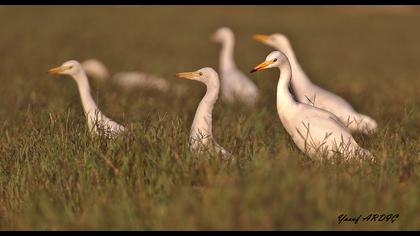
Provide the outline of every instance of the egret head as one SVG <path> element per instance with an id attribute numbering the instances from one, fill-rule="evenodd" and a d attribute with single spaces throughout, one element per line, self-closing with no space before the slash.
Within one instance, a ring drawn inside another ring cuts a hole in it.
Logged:
<path id="1" fill-rule="evenodd" d="M 81 67 L 80 63 L 74 60 L 70 60 L 62 64 L 61 66 L 53 68 L 48 70 L 48 73 L 53 74 L 61 74 L 74 76 L 74 75 L 78 74 L 83 71 L 82 67 Z"/>
<path id="2" fill-rule="evenodd" d="M 110 77 L 110 74 L 108 70 L 104 64 L 100 61 L 96 59 L 90 59 L 83 61 L 81 64 L 82 67 L 85 71 L 88 76 L 91 76 L 96 79 L 103 80 L 104 80 Z"/>
<path id="3" fill-rule="evenodd" d="M 217 31 L 213 33 L 210 39 L 214 42 L 217 42 L 222 43 L 227 40 L 229 39 L 233 39 L 234 35 L 232 30 L 230 28 L 226 27 L 222 27 L 217 30 Z"/>
<path id="4" fill-rule="evenodd" d="M 185 72 L 177 73 L 176 76 L 180 78 L 182 78 L 199 81 L 204 83 L 208 85 L 211 84 L 216 81 L 218 82 L 218 76 L 217 72 L 213 69 L 209 67 L 204 67 L 206 68 L 203 68 L 193 72 Z"/>
<path id="5" fill-rule="evenodd" d="M 275 33 L 270 35 L 256 34 L 253 36 L 255 40 L 259 41 L 269 46 L 277 48 L 280 50 L 286 50 L 290 47 L 290 43 L 288 39 L 285 35 L 279 33 Z"/>
<path id="6" fill-rule="evenodd" d="M 266 57 L 265 61 L 261 63 L 255 67 L 251 71 L 251 73 L 261 70 L 271 68 L 275 68 L 279 67 L 283 64 L 288 61 L 287 57 L 282 52 L 278 51 L 273 51 Z"/>

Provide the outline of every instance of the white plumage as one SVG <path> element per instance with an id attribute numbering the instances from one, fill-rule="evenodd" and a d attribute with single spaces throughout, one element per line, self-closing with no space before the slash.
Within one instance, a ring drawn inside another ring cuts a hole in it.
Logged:
<path id="1" fill-rule="evenodd" d="M 199 81 L 205 84 L 207 89 L 206 93 L 199 105 L 195 114 L 190 133 L 190 146 L 193 151 L 197 152 L 201 152 L 205 150 L 212 149 L 226 158 L 232 155 L 222 147 L 214 140 L 212 132 L 212 113 L 214 105 L 218 98 L 220 87 L 218 73 L 211 68 L 207 67 L 193 72 L 187 72 L 177 73 L 176 76 L 180 78 L 184 78 Z"/>
<path id="2" fill-rule="evenodd" d="M 231 29 L 226 27 L 222 27 L 215 32 L 211 37 L 213 41 L 218 42 L 222 44 L 222 48 L 220 53 L 219 64 L 219 71 L 221 78 L 221 94 L 222 100 L 231 103 L 237 100 L 246 104 L 251 105 L 255 104 L 259 97 L 258 89 L 254 83 L 244 74 L 238 69 L 235 63 L 233 54 L 234 48 L 234 35 Z"/>
<path id="3" fill-rule="evenodd" d="M 105 64 L 97 59 L 89 59 L 82 62 L 82 68 L 86 71 L 87 75 L 95 79 L 102 81 L 110 80 L 117 85 L 124 89 L 128 91 L 136 88 L 153 89 L 160 91 L 165 92 L 169 90 L 169 83 L 164 79 L 158 76 L 135 71 L 127 72 L 121 72 L 114 74 L 111 78 L 111 75 Z"/>
<path id="4" fill-rule="evenodd" d="M 296 102 L 293 98 L 289 90 L 289 84 L 292 77 L 292 68 L 286 55 L 278 51 L 274 51 L 267 56 L 265 61 L 254 68 L 252 72 L 258 71 L 263 69 L 272 68 L 279 68 L 280 72 L 280 76 L 277 88 L 277 108 L 278 114 L 283 125 L 299 149 L 308 155 L 312 158 L 317 159 L 326 155 L 328 158 L 334 156 L 335 153 L 340 154 L 346 159 L 359 157 L 374 160 L 374 157 L 366 150 L 359 146 L 352 136 L 348 128 L 341 122 L 337 116 L 325 110 L 307 104 Z"/>
<path id="5" fill-rule="evenodd" d="M 255 35 L 254 38 L 276 49 L 285 53 L 290 61 L 292 69 L 293 78 L 291 82 L 293 90 L 299 102 L 304 103 L 318 107 L 331 112 L 337 116 L 352 132 L 361 132 L 367 134 L 371 134 L 377 131 L 377 122 L 368 116 L 356 112 L 348 102 L 339 96 L 320 87 L 312 83 L 299 64 L 289 41 L 285 35 L 276 33 L 269 36 L 263 35 Z"/>
<path id="6" fill-rule="evenodd" d="M 87 75 L 93 78 L 101 81 L 105 81 L 109 79 L 111 75 L 109 71 L 103 62 L 97 59 L 89 59 L 82 62 L 81 65 Z"/>
<path id="7" fill-rule="evenodd" d="M 113 121 L 102 113 L 97 106 L 91 95 L 90 90 L 88 79 L 82 67 L 78 62 L 74 60 L 70 60 L 62 64 L 61 66 L 47 70 L 51 74 L 61 74 L 70 75 L 74 79 L 77 84 L 83 107 L 87 121 L 88 126 L 90 131 L 94 134 L 103 134 L 107 136 L 113 137 L 126 129 L 123 126 Z"/>

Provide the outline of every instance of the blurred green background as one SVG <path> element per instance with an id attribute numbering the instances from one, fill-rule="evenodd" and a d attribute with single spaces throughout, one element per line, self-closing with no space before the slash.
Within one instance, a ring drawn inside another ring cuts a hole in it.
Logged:
<path id="1" fill-rule="evenodd" d="M 276 229 L 420 229 L 420 183 L 419 179 L 420 127 L 420 8 L 410 6 L 6 6 L 0 6 L 0 229 Z M 186 142 L 195 110 L 206 90 L 202 84 L 175 78 L 174 73 L 210 66 L 217 69 L 220 45 L 210 42 L 209 37 L 220 26 L 231 27 L 236 36 L 235 57 L 238 67 L 246 73 L 264 58 L 272 49 L 251 39 L 254 33 L 283 33 L 289 37 L 300 63 L 313 82 L 340 95 L 352 104 L 355 109 L 376 119 L 381 130 L 373 136 L 355 135 L 356 141 L 381 159 L 378 165 L 348 163 L 312 162 L 297 149 L 282 126 L 275 109 L 275 93 L 278 71 L 271 70 L 249 75 L 261 91 L 262 97 L 256 107 L 246 107 L 240 104 L 229 105 L 218 101 L 213 112 L 213 130 L 216 140 L 239 159 L 238 165 L 230 166 L 207 154 L 199 157 L 190 154 Z M 166 93 L 142 90 L 126 92 L 110 84 L 91 81 L 93 95 L 100 108 L 106 115 L 130 128 L 132 134 L 114 142 L 92 139 L 88 134 L 76 85 L 68 76 L 48 76 L 45 71 L 71 59 L 82 61 L 90 58 L 99 58 L 114 72 L 136 70 L 159 75 L 167 79 L 173 89 Z M 395 223 L 365 222 L 337 225 L 337 216 L 342 213 L 353 215 L 375 213 L 397 213 L 401 215 Z"/>

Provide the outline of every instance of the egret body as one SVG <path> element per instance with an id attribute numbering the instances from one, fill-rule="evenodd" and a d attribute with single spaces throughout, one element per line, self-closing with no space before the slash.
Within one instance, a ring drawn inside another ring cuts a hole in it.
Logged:
<path id="1" fill-rule="evenodd" d="M 118 72 L 111 76 L 111 74 L 107 68 L 104 63 L 97 59 L 89 59 L 82 62 L 81 64 L 87 75 L 91 77 L 100 81 L 105 81 L 109 80 L 116 84 L 125 90 L 129 91 L 136 88 L 153 89 L 160 91 L 165 92 L 169 90 L 169 86 L 168 82 L 164 79 L 155 75 L 148 74 L 141 72 L 134 71 L 126 72 Z"/>
<path id="2" fill-rule="evenodd" d="M 299 102 L 315 106 L 323 109 L 329 111 L 334 114 L 353 132 L 361 132 L 367 134 L 371 134 L 377 131 L 377 122 L 368 116 L 356 112 L 348 102 L 339 96 L 312 83 L 297 61 L 295 54 L 287 37 L 282 34 L 277 33 L 269 36 L 263 35 L 254 35 L 254 38 L 280 51 L 284 52 L 290 61 L 293 77 L 291 84 L 294 92 Z"/>
<path id="3" fill-rule="evenodd" d="M 211 68 L 207 67 L 193 72 L 184 72 L 175 74 L 177 77 L 182 78 L 199 81 L 205 84 L 207 88 L 206 93 L 199 105 L 196 111 L 192 125 L 190 133 L 190 146 L 193 151 L 200 152 L 209 148 L 209 147 L 214 149 L 224 157 L 229 157 L 231 154 L 222 147 L 213 139 L 212 128 L 212 113 L 214 105 L 217 100 L 219 95 L 220 85 L 219 78 L 217 72 Z"/>
<path id="4" fill-rule="evenodd" d="M 238 69 L 235 63 L 234 58 L 234 35 L 231 29 L 226 27 L 222 27 L 213 34 L 211 38 L 213 41 L 218 42 L 222 44 L 222 48 L 220 53 L 219 64 L 219 70 L 221 77 L 221 99 L 227 102 L 231 103 L 238 100 L 246 104 L 251 105 L 255 104 L 259 97 L 259 93 L 258 89 L 254 83 L 244 74 Z"/>
<path id="5" fill-rule="evenodd" d="M 88 80 L 87 76 L 82 67 L 78 62 L 74 60 L 70 60 L 62 64 L 61 66 L 48 70 L 48 73 L 53 74 L 59 74 L 70 75 L 74 79 L 77 84 L 81 100 L 85 115 L 87 119 L 87 123 L 90 131 L 95 134 L 103 134 L 100 132 L 104 132 L 104 134 L 111 137 L 125 130 L 125 128 L 107 117 L 100 111 L 92 97 Z"/>
<path id="6" fill-rule="evenodd" d="M 358 145 L 352 136 L 348 128 L 341 122 L 337 116 L 330 112 L 313 106 L 295 101 L 289 90 L 289 84 L 292 78 L 292 68 L 286 55 L 279 51 L 274 51 L 267 56 L 265 61 L 254 68 L 251 72 L 255 72 L 261 70 L 269 68 L 277 68 L 281 71 L 277 87 L 277 99 L 276 104 L 279 117 L 284 127 L 295 143 L 300 150 L 312 158 L 316 159 L 325 155 L 329 158 L 338 153 L 348 159 L 354 158 L 358 156 L 373 160 L 373 156 L 369 152 Z"/>

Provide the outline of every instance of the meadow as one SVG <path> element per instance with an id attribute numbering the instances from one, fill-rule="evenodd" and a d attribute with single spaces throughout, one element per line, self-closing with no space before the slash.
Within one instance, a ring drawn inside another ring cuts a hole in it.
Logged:
<path id="1" fill-rule="evenodd" d="M 295 6 L 54 6 L 0 6 L 0 153 L 0 230 L 75 230 L 80 229 L 119 230 L 282 230 L 286 229 L 343 230 L 420 230 L 420 92 L 420 11 L 418 7 L 330 6 L 305 7 Z M 354 139 L 380 159 L 377 164 L 351 162 L 312 161 L 297 149 L 280 122 L 275 105 L 278 70 L 270 70 L 248 75 L 257 85 L 263 95 L 255 107 L 218 102 L 213 112 L 213 132 L 217 141 L 238 159 L 233 163 L 225 162 L 210 154 L 196 155 L 190 153 L 187 145 L 190 126 L 197 106 L 205 92 L 205 86 L 197 82 L 175 78 L 175 73 L 209 66 L 217 69 L 220 45 L 210 42 L 208 37 L 220 26 L 231 26 L 236 36 L 235 57 L 238 67 L 246 73 L 263 60 L 272 49 L 252 39 L 252 34 L 281 32 L 289 36 L 300 63 L 313 82 L 342 96 L 359 111 L 376 119 L 380 130 L 372 136 L 356 134 Z M 82 61 L 89 58 L 100 58 L 113 72 L 138 70 L 163 76 L 171 83 L 171 89 L 165 93 L 140 89 L 127 92 L 110 84 L 90 80 L 93 94 L 101 110 L 108 116 L 130 128 L 128 133 L 114 141 L 90 137 L 75 82 L 69 76 L 54 76 L 46 74 L 47 70 L 71 59 Z M 354 216 L 371 214 L 400 214 L 395 223 L 379 222 L 337 223 L 339 214 Z"/>

